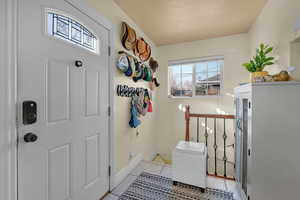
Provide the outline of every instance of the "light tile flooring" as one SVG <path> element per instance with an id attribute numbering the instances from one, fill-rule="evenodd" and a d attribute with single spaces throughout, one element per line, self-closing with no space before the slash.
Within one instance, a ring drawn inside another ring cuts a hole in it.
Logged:
<path id="1" fill-rule="evenodd" d="M 140 174 L 144 171 L 150 173 L 160 175 L 166 177 L 171 177 L 172 175 L 172 170 L 170 166 L 168 165 L 163 165 L 151 162 L 142 161 L 126 178 L 123 182 L 118 185 L 104 200 L 117 200 L 120 195 L 127 190 L 131 183 L 133 183 L 139 174 Z M 207 182 L 207 186 L 211 188 L 214 188 L 232 192 L 234 193 L 235 200 L 239 200 L 241 199 L 239 196 L 237 191 L 235 182 L 218 178 L 210 177 L 208 177 Z"/>

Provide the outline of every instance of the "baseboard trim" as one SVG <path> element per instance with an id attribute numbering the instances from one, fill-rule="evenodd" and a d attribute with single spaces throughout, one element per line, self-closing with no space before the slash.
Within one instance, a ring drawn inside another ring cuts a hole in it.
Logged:
<path id="1" fill-rule="evenodd" d="M 112 190 L 117 186 L 132 172 L 143 159 L 143 155 L 141 154 L 139 154 L 133 158 L 127 166 L 123 168 L 116 174 L 114 178 L 114 182 L 113 186 L 111 190 Z"/>
<path id="2" fill-rule="evenodd" d="M 152 153 L 151 153 L 146 157 L 143 159 L 146 161 L 153 161 L 156 157 L 158 154 L 154 152 Z"/>
<path id="3" fill-rule="evenodd" d="M 137 166 L 140 162 L 144 160 L 147 161 L 152 161 L 156 156 L 158 154 L 153 152 L 146 156 L 145 156 L 141 153 L 135 156 L 126 167 L 122 168 L 114 177 L 112 186 L 111 190 L 112 190 L 116 187 L 132 172 Z"/>

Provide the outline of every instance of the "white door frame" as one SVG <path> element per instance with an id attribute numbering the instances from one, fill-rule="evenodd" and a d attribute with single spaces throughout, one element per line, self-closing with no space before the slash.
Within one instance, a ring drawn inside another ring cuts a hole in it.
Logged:
<path id="1" fill-rule="evenodd" d="M 17 200 L 17 141 L 18 137 L 17 132 L 17 90 L 18 92 L 17 83 L 18 37 L 17 38 L 18 22 L 18 4 L 19 0 L 0 0 L 0 27 L 5 27 L 0 32 L 0 39 L 1 43 L 0 48 L 0 178 L 0 200 Z M 113 66 L 114 62 L 114 38 L 115 28 L 112 23 L 99 14 L 97 11 L 92 8 L 83 0 L 64 0 L 79 9 L 83 13 L 100 25 L 106 28 L 109 32 L 110 59 L 109 60 L 109 104 L 110 108 L 109 127 L 109 162 L 111 167 L 110 186 L 112 190 L 115 173 L 114 142 L 114 118 L 115 114 L 114 89 L 114 83 L 115 67 Z"/>

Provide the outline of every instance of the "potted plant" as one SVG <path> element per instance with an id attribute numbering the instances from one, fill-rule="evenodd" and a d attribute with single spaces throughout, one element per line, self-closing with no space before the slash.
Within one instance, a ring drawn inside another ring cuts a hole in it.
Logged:
<path id="1" fill-rule="evenodd" d="M 275 64 L 274 63 L 274 57 L 267 56 L 273 51 L 273 47 L 268 46 L 270 45 L 261 44 L 259 48 L 257 49 L 256 50 L 256 55 L 248 63 L 244 63 L 243 65 L 251 74 L 251 81 L 254 82 L 256 78 L 261 77 L 268 75 L 268 72 L 264 71 L 263 71 L 266 66 Z"/>

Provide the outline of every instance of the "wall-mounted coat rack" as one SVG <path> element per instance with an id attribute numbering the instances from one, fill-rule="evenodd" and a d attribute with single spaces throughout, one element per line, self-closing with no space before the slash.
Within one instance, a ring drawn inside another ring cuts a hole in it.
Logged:
<path id="1" fill-rule="evenodd" d="M 117 88 L 117 96 L 126 97 L 132 97 L 134 95 L 138 95 L 138 97 L 140 93 L 144 91 L 148 91 L 148 89 L 144 88 L 140 88 L 130 87 L 126 85 L 118 85 Z"/>

